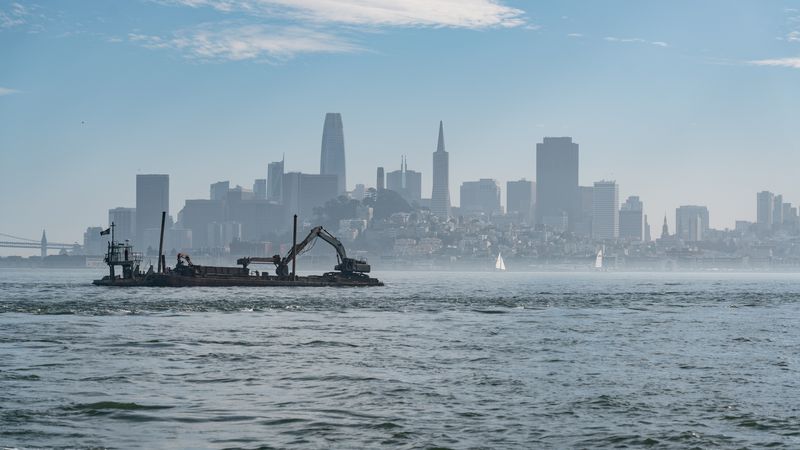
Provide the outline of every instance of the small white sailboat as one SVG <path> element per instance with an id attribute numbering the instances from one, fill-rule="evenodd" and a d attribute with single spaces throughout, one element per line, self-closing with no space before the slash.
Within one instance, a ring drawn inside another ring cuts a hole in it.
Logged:
<path id="1" fill-rule="evenodd" d="M 600 249 L 597 254 L 596 257 L 594 265 L 595 270 L 596 269 L 602 269 L 603 267 L 603 249 Z"/>
<path id="2" fill-rule="evenodd" d="M 496 270 L 503 271 L 507 270 L 506 269 L 502 256 L 499 252 L 496 262 L 495 266 Z"/>

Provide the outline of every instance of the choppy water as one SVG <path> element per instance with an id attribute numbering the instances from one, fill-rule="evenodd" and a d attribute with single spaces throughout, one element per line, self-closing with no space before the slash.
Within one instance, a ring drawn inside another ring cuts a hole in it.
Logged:
<path id="1" fill-rule="evenodd" d="M 277 447 L 348 448 L 459 448 L 672 447 L 677 448 L 800 447 L 800 275 L 519 274 L 378 273 L 388 286 L 374 289 L 111 289 L 86 285 L 93 272 L 0 270 L 0 447 L 235 448 Z"/>

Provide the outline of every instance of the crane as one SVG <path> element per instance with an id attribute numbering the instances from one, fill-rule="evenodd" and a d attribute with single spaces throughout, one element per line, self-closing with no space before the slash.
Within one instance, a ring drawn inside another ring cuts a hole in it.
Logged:
<path id="1" fill-rule="evenodd" d="M 347 257 L 346 251 L 342 243 L 335 237 L 321 226 L 317 226 L 310 231 L 306 238 L 291 249 L 285 257 L 281 258 L 278 254 L 270 258 L 248 257 L 238 259 L 236 262 L 246 268 L 250 263 L 273 263 L 276 267 L 276 274 L 279 276 L 289 276 L 289 264 L 309 245 L 318 237 L 333 246 L 337 253 L 337 264 L 333 269 L 349 275 L 360 273 L 369 273 L 371 269 L 370 265 L 364 260 Z"/>

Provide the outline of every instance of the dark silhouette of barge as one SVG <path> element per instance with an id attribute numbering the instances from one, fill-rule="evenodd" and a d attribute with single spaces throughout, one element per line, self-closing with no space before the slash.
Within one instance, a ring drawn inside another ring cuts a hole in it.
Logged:
<path id="1" fill-rule="evenodd" d="M 110 233 L 112 237 L 104 260 L 109 268 L 109 274 L 101 279 L 92 281 L 94 285 L 121 287 L 231 287 L 235 286 L 268 287 L 358 287 L 383 286 L 382 282 L 367 275 L 371 269 L 370 265 L 364 260 L 348 257 L 342 243 L 321 226 L 315 227 L 302 242 L 296 243 L 297 216 L 294 216 L 293 246 L 286 256 L 275 255 L 271 258 L 255 257 L 240 258 L 237 262 L 241 267 L 226 267 L 194 265 L 189 255 L 178 253 L 175 268 L 166 267 L 163 251 L 163 240 L 165 213 L 162 213 L 161 241 L 159 247 L 158 267 L 154 271 L 152 264 L 146 272 L 141 271 L 142 254 L 134 251 L 133 246 L 127 242 L 119 243 L 114 241 L 114 224 L 103 233 Z M 296 257 L 318 238 L 323 240 L 336 249 L 338 264 L 334 267 L 334 271 L 318 275 L 296 276 Z M 275 274 L 249 270 L 249 264 L 271 264 L 275 265 Z M 121 267 L 121 274 L 117 274 L 116 267 Z"/>

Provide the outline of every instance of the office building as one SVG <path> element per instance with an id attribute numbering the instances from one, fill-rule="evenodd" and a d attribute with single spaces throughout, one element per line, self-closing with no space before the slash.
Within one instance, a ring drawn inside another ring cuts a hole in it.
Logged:
<path id="1" fill-rule="evenodd" d="M 542 143 L 537 144 L 536 157 L 536 223 L 552 226 L 563 223 L 563 216 L 567 215 L 568 228 L 572 230 L 579 217 L 580 207 L 578 178 L 579 170 L 579 144 L 572 142 L 572 137 L 545 137 Z"/>
<path id="2" fill-rule="evenodd" d="M 309 220 L 313 218 L 314 208 L 324 206 L 326 202 L 337 198 L 338 177 L 334 175 L 305 174 L 297 172 L 289 172 L 284 175 L 284 184 L 283 188 L 285 213 L 289 219 L 296 213 L 302 220 Z"/>
<path id="3" fill-rule="evenodd" d="M 220 181 L 210 185 L 210 199 L 213 200 L 225 200 L 225 199 L 230 188 L 230 181 Z"/>
<path id="4" fill-rule="evenodd" d="M 215 200 L 195 199 L 193 200 L 186 200 L 183 208 L 180 214 L 180 223 L 182 228 L 191 230 L 192 234 L 192 247 L 198 249 L 213 248 L 217 246 L 208 240 L 208 228 L 209 224 L 223 222 L 225 219 L 225 200 Z"/>
<path id="5" fill-rule="evenodd" d="M 495 180 L 491 179 L 481 179 L 478 181 L 466 182 L 462 183 L 460 190 L 460 213 L 463 215 L 478 215 L 483 214 L 489 216 L 496 214 L 501 213 L 502 209 L 500 201 L 501 191 Z"/>
<path id="6" fill-rule="evenodd" d="M 619 238 L 624 239 L 638 241 L 646 240 L 645 235 L 645 216 L 643 212 L 643 205 L 638 196 L 630 196 L 622 206 L 619 212 Z"/>
<path id="7" fill-rule="evenodd" d="M 284 160 L 277 162 L 272 162 L 268 164 L 267 185 L 267 200 L 278 203 L 282 203 L 283 199 L 283 194 L 282 196 L 283 188 L 284 164 Z"/>
<path id="8" fill-rule="evenodd" d="M 104 229 L 101 227 L 88 227 L 83 236 L 83 250 L 85 255 L 94 256 L 98 256 L 105 255 L 111 236 L 109 235 L 99 235 Z"/>
<path id="9" fill-rule="evenodd" d="M 145 239 L 146 234 L 152 237 L 152 233 L 147 233 L 148 229 L 157 230 L 155 235 L 159 236 L 162 212 L 169 214 L 169 175 L 155 174 L 136 175 L 136 225 L 135 229 L 136 237 L 135 245 L 143 251 L 150 247 L 158 249 L 158 239 Z"/>
<path id="10" fill-rule="evenodd" d="M 615 239 L 619 237 L 619 212 L 618 208 L 619 202 L 618 186 L 615 181 L 599 181 L 594 183 L 593 187 L 592 216 L 592 236 L 596 239 Z"/>
<path id="11" fill-rule="evenodd" d="M 771 229 L 773 223 L 774 211 L 773 213 L 775 195 L 768 191 L 762 191 L 757 194 L 757 218 L 756 222 L 757 226 L 760 231 L 767 231 Z"/>
<path id="12" fill-rule="evenodd" d="M 340 113 L 327 113 L 325 119 L 323 131 L 321 150 L 320 175 L 334 175 L 338 177 L 336 195 L 346 195 L 346 183 L 345 148 L 342 119 Z"/>
<path id="13" fill-rule="evenodd" d="M 520 221 L 526 223 L 531 223 L 533 216 L 536 186 L 535 182 L 529 181 L 524 179 L 516 181 L 508 181 L 506 193 L 507 194 L 506 205 L 507 214 L 512 214 L 518 216 Z"/>
<path id="14" fill-rule="evenodd" d="M 112 223 L 115 225 L 114 238 L 117 242 L 124 242 L 125 240 L 134 241 L 136 237 L 135 231 L 136 229 L 136 208 L 116 207 L 118 208 L 109 209 L 108 214 L 108 224 L 110 227 Z"/>
<path id="15" fill-rule="evenodd" d="M 254 198 L 257 200 L 267 200 L 267 179 L 255 179 L 253 187 Z"/>
<path id="16" fill-rule="evenodd" d="M 449 181 L 449 156 L 447 151 L 445 151 L 445 143 L 443 133 L 443 122 L 440 120 L 437 149 L 433 154 L 432 190 L 431 205 L 431 213 L 443 219 L 449 218 L 451 214 L 450 208 Z"/>
<path id="17" fill-rule="evenodd" d="M 676 209 L 676 235 L 679 239 L 692 242 L 697 241 L 702 241 L 706 233 L 709 229 L 709 215 L 708 210 L 705 206 L 685 205 Z"/>
<path id="18" fill-rule="evenodd" d="M 783 195 L 778 194 L 773 197 L 773 212 L 772 223 L 774 228 L 780 227 L 783 223 Z"/>
<path id="19" fill-rule="evenodd" d="M 409 204 L 419 204 L 421 199 L 422 179 L 422 173 L 407 169 L 407 161 L 404 156 L 401 160 L 401 166 L 400 170 L 393 171 L 386 174 L 386 185 L 387 189 L 394 191 L 401 195 Z"/>

